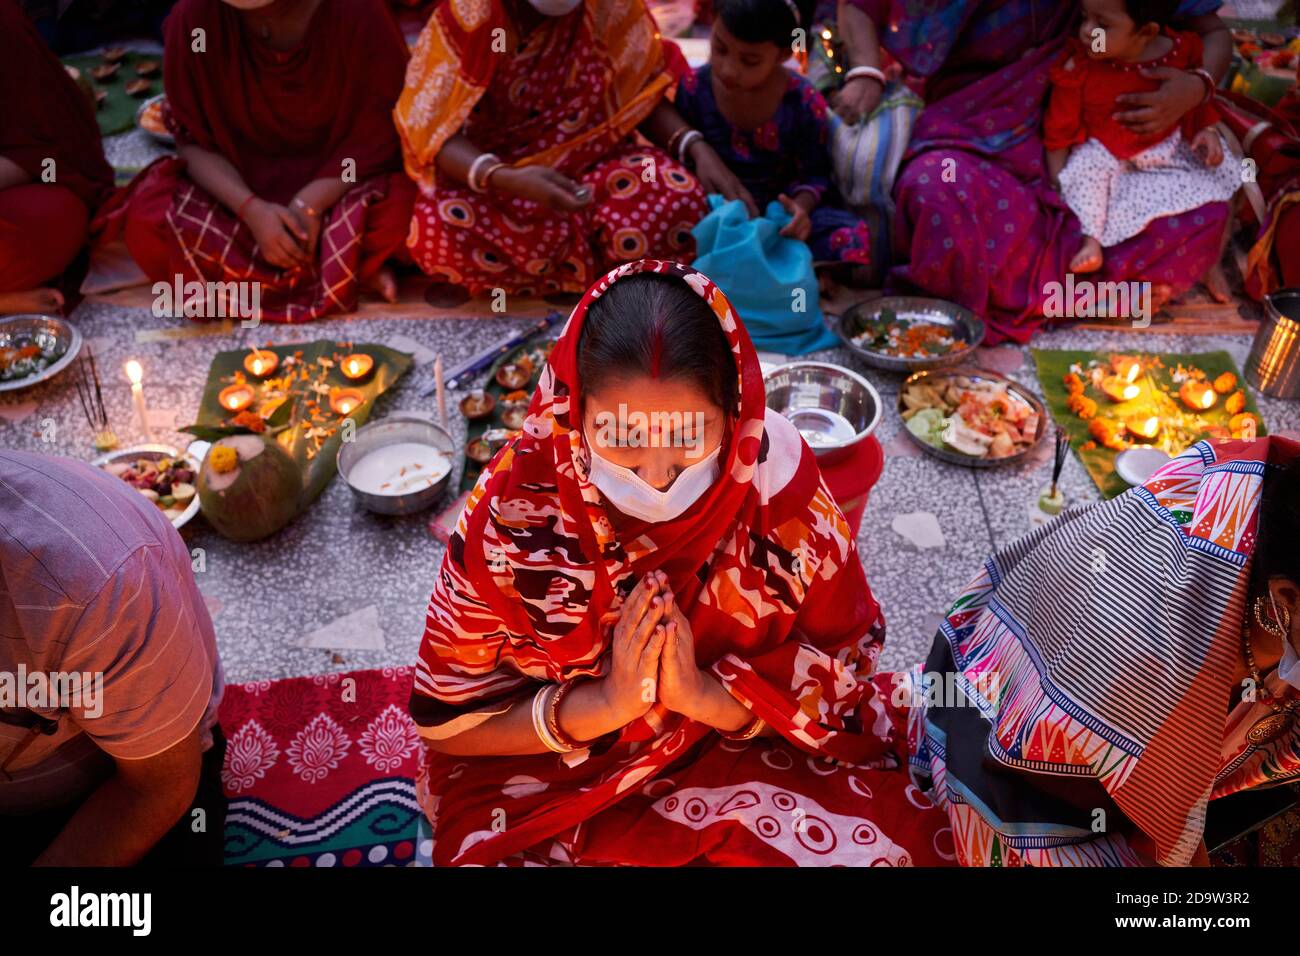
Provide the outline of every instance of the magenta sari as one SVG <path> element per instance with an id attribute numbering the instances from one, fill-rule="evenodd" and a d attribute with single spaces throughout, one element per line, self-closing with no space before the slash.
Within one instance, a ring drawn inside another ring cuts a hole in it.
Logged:
<path id="1" fill-rule="evenodd" d="M 879 25 L 883 44 L 910 72 L 926 77 L 926 101 L 896 183 L 895 247 L 904 261 L 892 269 L 886 284 L 895 291 L 914 291 L 958 302 L 982 316 L 988 324 L 988 341 L 1025 341 L 1045 323 L 1042 313 L 1049 283 L 1063 281 L 1069 261 L 1081 242 L 1079 223 L 1046 179 L 1041 128 L 1048 90 L 1048 72 L 1076 21 L 1075 6 L 1050 0 L 855 0 Z M 1155 220 L 1142 234 L 1106 250 L 1105 265 L 1095 281 L 1146 281 L 1170 285 L 1176 294 L 1192 287 L 1217 259 L 1229 204 L 1212 203 L 1182 214 Z M 1184 0 L 1179 12 L 1184 16 L 1206 15 L 1219 7 L 1217 0 Z"/>

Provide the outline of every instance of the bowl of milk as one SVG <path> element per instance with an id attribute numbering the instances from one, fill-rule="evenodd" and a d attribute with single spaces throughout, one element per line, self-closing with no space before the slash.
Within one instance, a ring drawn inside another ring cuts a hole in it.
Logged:
<path id="1" fill-rule="evenodd" d="M 362 505 L 373 512 L 390 515 L 409 515 L 425 510 L 441 499 L 449 483 L 454 457 L 454 443 L 448 432 L 430 420 L 414 415 L 395 415 L 365 425 L 357 430 L 352 440 L 341 444 L 337 461 L 339 473 Z"/>

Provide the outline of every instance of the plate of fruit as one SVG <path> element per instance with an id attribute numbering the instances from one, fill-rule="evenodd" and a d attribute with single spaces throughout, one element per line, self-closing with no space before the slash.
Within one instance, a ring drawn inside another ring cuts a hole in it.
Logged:
<path id="1" fill-rule="evenodd" d="M 199 469 L 198 462 L 188 454 L 166 445 L 150 444 L 112 452 L 95 460 L 93 464 L 128 483 L 159 508 L 175 527 L 179 528 L 188 522 L 199 509 L 199 499 L 196 490 L 196 482 Z"/>

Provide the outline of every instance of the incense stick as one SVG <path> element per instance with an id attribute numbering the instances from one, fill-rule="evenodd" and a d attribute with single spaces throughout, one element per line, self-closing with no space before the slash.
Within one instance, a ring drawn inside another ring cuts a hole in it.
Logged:
<path id="1" fill-rule="evenodd" d="M 1065 461 L 1067 451 L 1070 447 L 1070 439 L 1065 430 L 1058 425 L 1056 429 L 1055 444 L 1055 456 L 1053 468 L 1051 487 L 1051 497 L 1056 498 L 1059 478 Z"/>
<path id="2" fill-rule="evenodd" d="M 110 428 L 106 407 L 102 395 L 102 389 L 92 349 L 88 346 L 85 352 L 77 362 L 74 382 L 83 411 L 93 433 L 93 443 L 98 450 L 105 451 L 112 449 L 117 445 L 117 438 Z"/>

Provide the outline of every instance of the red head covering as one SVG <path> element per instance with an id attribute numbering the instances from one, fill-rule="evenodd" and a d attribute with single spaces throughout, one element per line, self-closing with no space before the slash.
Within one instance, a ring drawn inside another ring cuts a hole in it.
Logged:
<path id="1" fill-rule="evenodd" d="M 505 447 L 482 474 L 457 525 L 432 596 L 412 701 L 412 713 L 427 738 L 447 738 L 507 708 L 541 682 L 602 675 L 608 668 L 609 635 L 623 596 L 646 571 L 662 568 L 694 635 L 696 655 L 734 696 L 800 748 L 855 764 L 885 755 L 894 732 L 869 681 L 884 635 L 878 607 L 867 587 L 846 522 L 822 482 L 812 452 L 786 420 L 766 410 L 758 356 L 728 300 L 707 277 L 675 262 L 644 260 L 617 267 L 591 287 L 574 310 L 544 370 L 521 436 Z M 588 481 L 588 453 L 582 444 L 577 349 L 588 308 L 617 280 L 643 271 L 677 277 L 710 305 L 732 349 L 740 403 L 719 456 L 721 478 L 673 522 L 623 524 L 616 535 L 598 490 Z M 712 730 L 658 705 L 623 730 L 617 742 L 573 768 L 551 755 L 493 759 L 463 774 L 463 762 L 431 751 L 420 782 L 426 810 L 442 832 L 434 860 L 465 862 L 495 860 L 597 812 Z M 531 797 L 514 793 L 509 832 L 493 834 L 488 811 L 518 774 L 566 785 Z"/>

